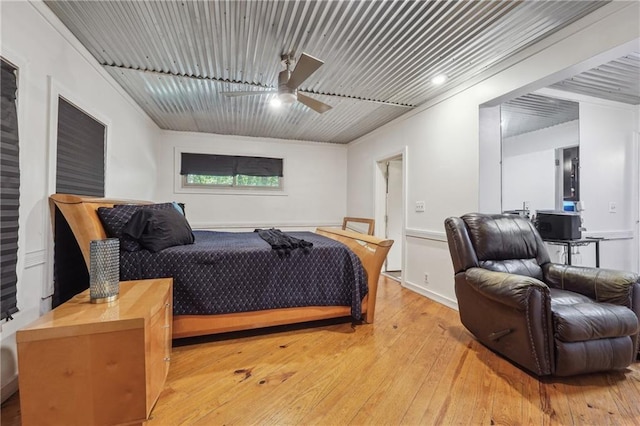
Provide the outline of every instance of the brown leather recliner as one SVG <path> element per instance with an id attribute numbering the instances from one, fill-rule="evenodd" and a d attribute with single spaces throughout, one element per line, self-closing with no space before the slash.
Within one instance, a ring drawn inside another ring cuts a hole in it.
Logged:
<path id="1" fill-rule="evenodd" d="M 446 233 L 455 273 L 455 288 L 461 322 L 481 343 L 515 363 L 539 376 L 548 375 L 564 376 L 625 368 L 635 360 L 637 355 L 640 311 L 640 283 L 638 274 L 603 269 L 563 265 L 551 263 L 546 247 L 530 220 L 514 215 L 492 215 L 473 213 L 458 218 L 454 217 L 445 220 Z"/>

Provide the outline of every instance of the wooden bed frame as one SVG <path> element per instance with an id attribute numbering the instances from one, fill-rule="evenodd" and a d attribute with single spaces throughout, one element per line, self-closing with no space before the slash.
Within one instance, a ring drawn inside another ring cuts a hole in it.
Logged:
<path id="1" fill-rule="evenodd" d="M 351 306 L 309 306 L 311 307 L 288 308 L 215 315 L 181 315 L 173 317 L 173 338 L 179 338 L 235 331 L 333 318 L 346 317 L 351 315 Z M 56 206 L 66 219 L 81 249 L 87 268 L 90 262 L 89 245 L 90 240 L 105 239 L 107 235 L 97 214 L 98 207 L 111 207 L 115 204 L 151 204 L 143 201 L 110 199 L 63 194 L 55 194 L 50 197 L 50 207 L 53 218 Z M 362 303 L 363 320 L 371 324 L 374 319 L 378 281 L 382 265 L 394 240 L 387 240 L 347 230 L 333 228 L 319 227 L 315 232 L 341 242 L 348 246 L 360 259 L 367 273 L 368 285 L 369 290 Z"/>

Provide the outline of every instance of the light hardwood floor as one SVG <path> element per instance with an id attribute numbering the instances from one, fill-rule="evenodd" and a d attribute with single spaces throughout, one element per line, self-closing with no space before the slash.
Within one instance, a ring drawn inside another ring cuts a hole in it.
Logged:
<path id="1" fill-rule="evenodd" d="M 588 375 L 561 379 L 538 379 L 524 372 L 476 342 L 460 323 L 457 312 L 400 287 L 394 280 L 381 277 L 375 324 L 327 323 L 311 328 L 276 328 L 267 333 L 249 333 L 179 342 L 174 348 L 167 382 L 147 425 L 230 425 L 234 424 L 365 425 L 467 425 L 482 424 L 519 425 L 523 424 L 612 425 L 640 425 L 640 362 L 621 372 Z M 19 424 L 19 402 L 15 395 L 2 405 L 2 425 Z"/>

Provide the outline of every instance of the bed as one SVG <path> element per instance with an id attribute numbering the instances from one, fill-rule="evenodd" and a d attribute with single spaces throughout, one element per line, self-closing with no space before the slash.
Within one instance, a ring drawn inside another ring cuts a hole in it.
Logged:
<path id="1" fill-rule="evenodd" d="M 319 320 L 353 316 L 371 324 L 374 320 L 378 280 L 382 265 L 393 241 L 338 228 L 319 227 L 315 233 L 291 233 L 293 235 L 310 241 L 315 246 L 309 251 L 312 257 L 299 250 L 292 252 L 291 257 L 298 256 L 313 268 L 313 262 L 322 266 L 323 259 L 329 249 L 334 250 L 346 246 L 343 250 L 341 268 L 350 271 L 350 266 L 353 262 L 354 287 L 350 303 L 322 304 L 312 304 L 300 307 L 297 301 L 279 301 L 270 296 L 264 299 L 274 299 L 277 307 L 269 308 L 258 306 L 249 310 L 230 306 L 230 312 L 216 313 L 221 307 L 189 307 L 182 304 L 174 305 L 173 338 L 180 338 Z M 214 256 L 218 259 L 226 259 L 224 249 L 226 242 L 236 238 L 235 234 L 244 234 L 246 249 L 259 245 L 257 233 L 229 233 L 195 230 L 197 244 L 176 249 L 172 247 L 154 254 L 159 256 L 150 256 L 148 250 L 128 253 L 123 251 L 121 258 L 121 280 L 138 275 L 140 268 L 146 268 L 147 273 L 158 269 L 157 275 L 168 275 L 157 265 L 163 265 L 183 251 L 181 263 L 195 259 Z M 59 209 L 72 231 L 82 253 L 87 269 L 89 265 L 89 241 L 107 238 L 107 232 L 98 215 L 98 208 L 137 204 L 152 205 L 146 202 L 80 196 L 65 194 L 54 194 L 49 198 L 53 215 L 55 208 Z M 202 287 L 203 277 L 194 272 L 190 279 L 174 276 L 174 295 L 184 290 L 182 285 L 192 279 L 199 280 L 193 287 Z M 363 274 L 359 279 L 364 281 L 364 287 L 358 284 L 358 269 L 360 263 Z M 195 271 L 197 265 L 189 265 L 186 270 Z M 252 278 L 248 275 L 240 278 L 247 282 Z M 262 256 L 273 260 L 275 256 Z"/>

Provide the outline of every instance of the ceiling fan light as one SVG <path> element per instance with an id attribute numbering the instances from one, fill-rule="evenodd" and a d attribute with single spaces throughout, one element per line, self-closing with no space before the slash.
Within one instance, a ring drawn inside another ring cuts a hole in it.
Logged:
<path id="1" fill-rule="evenodd" d="M 282 106 L 282 102 L 278 96 L 276 96 L 272 98 L 270 102 L 270 105 L 275 108 L 278 108 Z"/>
<path id="2" fill-rule="evenodd" d="M 296 95 L 293 93 L 279 93 L 278 97 L 282 104 L 290 104 L 294 103 L 297 99 Z"/>
<path id="3" fill-rule="evenodd" d="M 447 76 L 444 74 L 440 74 L 432 78 L 431 82 L 435 85 L 440 85 L 444 83 L 447 79 Z"/>

